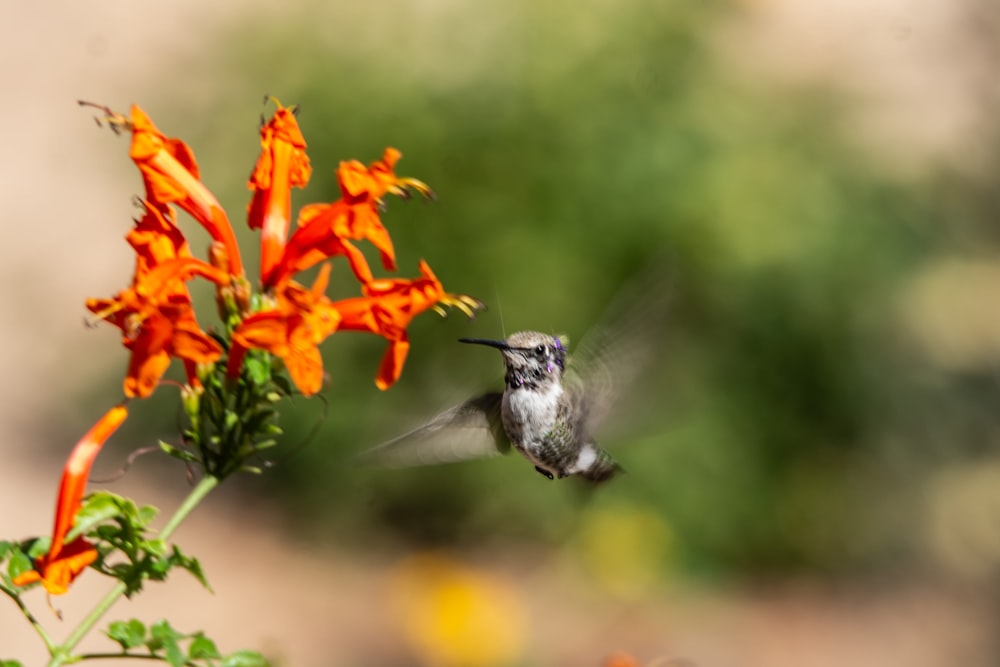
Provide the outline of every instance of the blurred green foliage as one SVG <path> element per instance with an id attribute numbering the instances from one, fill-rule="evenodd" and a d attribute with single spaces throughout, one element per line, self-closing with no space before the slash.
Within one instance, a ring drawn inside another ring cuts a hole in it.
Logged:
<path id="1" fill-rule="evenodd" d="M 448 289 L 478 295 L 491 309 L 474 322 L 425 314 L 411 328 L 413 347 L 401 382 L 383 395 L 372 384 L 384 342 L 342 333 L 327 342 L 328 405 L 298 402 L 282 417 L 293 450 L 253 486 L 283 500 L 291 521 L 316 538 L 346 545 L 389 540 L 488 547 L 521 542 L 560 542 L 574 535 L 593 508 L 626 503 L 658 514 L 672 534 L 669 568 L 707 573 L 758 573 L 794 569 L 836 571 L 891 563 L 907 546 L 921 452 L 899 452 L 928 419 L 917 413 L 936 400 L 912 384 L 913 351 L 902 343 L 894 309 L 900 286 L 940 246 L 942 208 L 927 191 L 887 174 L 843 137 L 841 100 L 821 88 L 779 91 L 734 72 L 711 47 L 715 27 L 736 9 L 723 4 L 687 1 L 573 3 L 516 1 L 505 3 L 318 3 L 300 9 L 283 25 L 254 20 L 236 24 L 217 50 L 227 96 L 187 138 L 201 159 L 205 177 L 237 221 L 248 197 L 231 165 L 252 165 L 256 152 L 251 106 L 264 92 L 298 105 L 315 175 L 295 204 L 336 199 L 335 167 L 340 159 L 375 160 L 389 144 L 405 153 L 397 172 L 427 181 L 440 195 L 437 203 L 390 201 L 384 218 L 397 246 L 401 275 L 415 275 L 418 258 L 427 258 Z M 589 496 L 571 482 L 547 482 L 518 457 L 414 470 L 363 470 L 348 464 L 351 456 L 478 391 L 502 386 L 498 356 L 456 344 L 461 335 L 496 337 L 525 327 L 565 333 L 577 342 L 629 277 L 654 260 L 663 263 L 671 300 L 670 319 L 651 372 L 621 412 L 625 435 L 606 441 L 630 474 Z M 339 261 L 331 282 L 346 295 L 357 288 Z"/>

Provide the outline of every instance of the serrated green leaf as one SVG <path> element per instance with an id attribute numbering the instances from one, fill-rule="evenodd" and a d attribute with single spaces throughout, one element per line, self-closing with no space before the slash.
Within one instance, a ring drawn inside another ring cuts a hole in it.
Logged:
<path id="1" fill-rule="evenodd" d="M 105 633 L 108 637 L 122 646 L 123 650 L 128 650 L 144 644 L 146 636 L 146 627 L 139 619 L 132 619 L 126 622 L 124 621 L 116 621 L 111 623 Z"/>
<path id="2" fill-rule="evenodd" d="M 134 523 L 135 518 L 138 516 L 138 506 L 130 499 L 119 496 L 115 496 L 115 499 L 120 511 L 120 514 L 127 518 Z"/>
<path id="3" fill-rule="evenodd" d="M 192 640 L 188 650 L 188 657 L 191 660 L 208 659 L 218 659 L 222 657 L 213 641 L 205 636 L 201 633 L 197 633 Z"/>
<path id="4" fill-rule="evenodd" d="M 122 497 L 107 491 L 101 491 L 90 494 L 85 497 L 77 516 L 87 517 L 91 515 L 110 516 L 114 516 L 119 513 L 123 499 Z"/>
<path id="5" fill-rule="evenodd" d="M 167 639 L 177 639 L 183 635 L 175 630 L 166 619 L 161 619 L 153 624 L 149 629 L 149 634 L 151 638 L 162 642 Z"/>
<path id="6" fill-rule="evenodd" d="M 209 583 L 200 563 L 197 558 L 187 556 L 175 545 L 173 549 L 172 560 L 179 566 L 187 571 L 193 576 L 210 592 L 214 593 L 214 591 Z"/>
<path id="7" fill-rule="evenodd" d="M 120 506 L 115 495 L 105 492 L 101 492 L 90 495 L 86 498 L 83 505 L 76 515 L 73 527 L 67 535 L 65 540 L 70 541 L 81 535 L 85 535 L 97 530 L 99 526 L 121 515 Z"/>
<path id="8" fill-rule="evenodd" d="M 238 651 L 225 657 L 218 667 L 270 667 L 270 663 L 258 652 L 254 651 L 245 650 Z"/>

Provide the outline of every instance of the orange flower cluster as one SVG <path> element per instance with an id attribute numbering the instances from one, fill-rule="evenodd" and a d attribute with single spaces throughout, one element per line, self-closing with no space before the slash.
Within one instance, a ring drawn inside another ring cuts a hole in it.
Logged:
<path id="1" fill-rule="evenodd" d="M 409 346 L 405 331 L 412 317 L 427 309 L 453 305 L 469 315 L 481 304 L 469 297 L 447 294 L 426 263 L 421 263 L 420 279 L 375 280 L 364 256 L 352 241 L 368 240 L 379 250 L 385 269 L 396 269 L 393 243 L 379 216 L 384 195 L 407 196 L 411 190 L 430 197 L 432 191 L 419 180 L 398 177 L 393 169 L 401 154 L 393 148 L 386 149 L 382 158 L 368 166 L 356 161 L 342 162 L 336 174 L 343 197 L 331 203 L 306 205 L 299 213 L 295 230 L 289 237 L 292 187 L 304 187 L 312 174 L 305 143 L 292 108 L 278 106 L 276 113 L 260 129 L 262 149 L 248 184 L 254 195 L 248 208 L 248 227 L 261 230 L 261 284 L 270 307 L 254 313 L 247 312 L 248 287 L 234 233 L 226 214 L 210 191 L 202 183 L 193 153 L 182 140 L 165 137 L 142 110 L 134 106 L 129 119 L 105 109 L 111 127 L 132 132 L 131 157 L 139 168 L 145 185 L 145 214 L 126 238 L 137 254 L 132 286 L 111 299 L 90 299 L 86 306 L 99 318 L 122 329 L 124 345 L 133 353 L 123 388 L 127 397 L 150 396 L 174 356 L 184 362 L 190 386 L 198 387 L 196 366 L 216 362 L 222 355 L 221 347 L 198 327 L 185 281 L 200 275 L 216 284 L 222 301 L 235 300 L 241 321 L 232 334 L 234 345 L 226 365 L 230 377 L 237 377 L 247 349 L 263 349 L 281 358 L 298 389 L 308 396 L 321 389 L 323 373 L 318 344 L 339 329 L 371 332 L 386 338 L 390 345 L 375 382 L 385 390 L 398 379 Z M 292 279 L 298 273 L 332 257 L 345 256 L 365 296 L 333 303 L 324 295 L 329 273 L 325 268 L 309 290 Z M 173 204 L 187 212 L 208 231 L 214 241 L 209 263 L 193 257 L 177 226 Z"/>
<path id="2" fill-rule="evenodd" d="M 210 190 L 201 182 L 194 154 L 182 140 L 166 137 L 140 108 L 133 105 L 129 118 L 100 106 L 113 131 L 131 133 L 130 156 L 140 170 L 145 187 L 144 212 L 126 238 L 137 255 L 131 285 L 110 299 L 89 299 L 86 304 L 96 320 L 107 321 L 121 330 L 123 345 L 132 353 L 123 386 L 126 399 L 151 396 L 174 357 L 183 361 L 189 387 L 199 391 L 198 368 L 221 360 L 224 346 L 199 327 L 186 282 L 200 276 L 215 284 L 219 306 L 231 343 L 225 368 L 228 379 L 238 381 L 248 349 L 264 350 L 280 358 L 297 388 L 306 396 L 320 391 L 324 374 L 318 345 L 337 330 L 364 331 L 384 337 L 390 344 L 376 376 L 377 387 L 387 390 L 399 377 L 410 346 L 406 330 L 413 317 L 426 310 L 454 306 L 470 316 L 482 305 L 470 296 L 448 294 L 425 262 L 420 263 L 421 276 L 414 279 L 375 279 L 363 254 L 352 242 L 367 239 L 378 249 L 385 269 L 396 269 L 393 243 L 379 216 L 385 194 L 407 196 L 411 190 L 429 197 L 432 191 L 418 180 L 398 177 L 393 170 L 402 154 L 388 147 L 381 159 L 368 166 L 356 161 L 343 162 L 336 171 L 342 197 L 332 203 L 307 205 L 299 212 L 296 230 L 289 236 L 292 187 L 305 187 L 312 171 L 294 109 L 277 104 L 277 111 L 261 128 L 261 152 L 248 184 L 253 193 L 248 209 L 248 226 L 261 231 L 260 309 L 251 313 L 251 289 L 228 216 Z M 51 594 L 64 593 L 71 581 L 97 557 L 95 549 L 81 538 L 62 544 L 81 503 L 91 464 L 104 442 L 127 417 L 124 405 L 111 409 L 78 444 L 66 465 L 60 488 L 51 550 L 36 562 L 36 569 L 17 578 L 19 586 L 40 580 Z M 344 256 L 361 285 L 362 296 L 333 302 L 325 294 L 331 265 L 323 265 L 310 289 L 293 280 L 297 273 L 336 256 Z M 212 237 L 208 262 L 194 256 L 177 224 L 175 205 L 191 215 Z"/>

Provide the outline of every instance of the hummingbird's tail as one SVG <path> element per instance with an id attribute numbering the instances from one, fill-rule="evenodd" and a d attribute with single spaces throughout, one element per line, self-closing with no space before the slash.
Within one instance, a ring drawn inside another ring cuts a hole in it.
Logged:
<path id="1" fill-rule="evenodd" d="M 624 472 L 623 468 L 603 449 L 597 449 L 597 456 L 589 468 L 579 473 L 581 477 L 591 482 L 597 483 L 601 483 L 609 480 L 617 474 Z"/>

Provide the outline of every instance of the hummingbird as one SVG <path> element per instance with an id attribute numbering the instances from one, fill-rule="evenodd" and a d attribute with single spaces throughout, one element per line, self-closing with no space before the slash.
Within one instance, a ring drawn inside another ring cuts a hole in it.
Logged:
<path id="1" fill-rule="evenodd" d="M 662 314 L 662 285 L 658 291 L 646 291 L 643 299 L 626 299 L 626 308 L 612 308 L 603 320 L 607 323 L 594 328 L 584 339 L 578 351 L 571 358 L 566 337 L 535 331 L 519 331 L 504 339 L 462 338 L 458 342 L 493 347 L 501 353 L 504 369 L 504 389 L 476 396 L 435 416 L 421 426 L 362 454 L 362 460 L 388 466 L 411 466 L 444 463 L 508 453 L 512 447 L 532 464 L 537 472 L 550 480 L 576 475 L 593 483 L 607 481 L 623 470 L 613 457 L 596 443 L 594 433 L 609 412 L 616 397 L 650 359 L 657 316 Z"/>

